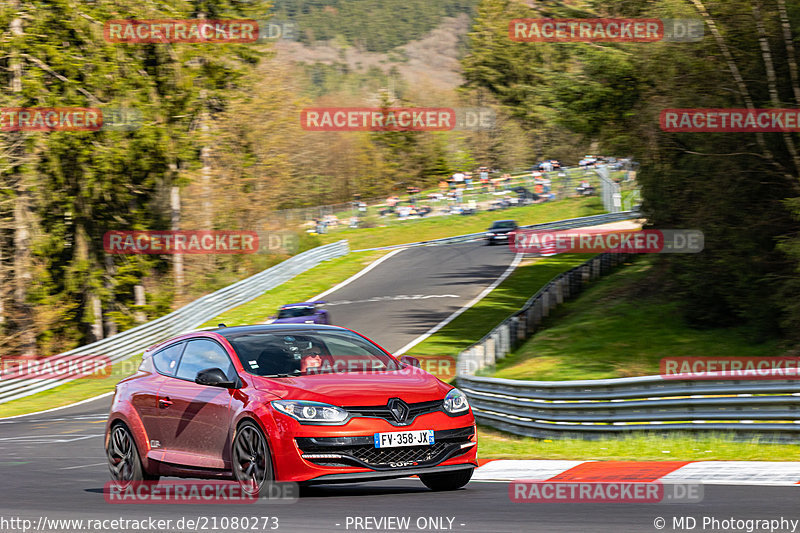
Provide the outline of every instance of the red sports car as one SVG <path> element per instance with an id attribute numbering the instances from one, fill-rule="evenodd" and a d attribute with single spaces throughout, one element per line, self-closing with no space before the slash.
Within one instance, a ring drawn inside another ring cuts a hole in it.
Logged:
<path id="1" fill-rule="evenodd" d="M 181 335 L 147 349 L 137 373 L 118 383 L 106 429 L 106 449 L 112 478 L 120 482 L 157 479 L 161 476 L 200 477 L 233 477 L 254 492 L 273 480 L 306 484 L 368 481 L 417 475 L 432 490 L 454 490 L 467 484 L 476 465 L 476 430 L 473 415 L 464 393 L 420 369 L 414 358 L 403 357 L 398 360 L 370 340 L 345 328 L 320 325 L 279 324 L 220 328 Z"/>

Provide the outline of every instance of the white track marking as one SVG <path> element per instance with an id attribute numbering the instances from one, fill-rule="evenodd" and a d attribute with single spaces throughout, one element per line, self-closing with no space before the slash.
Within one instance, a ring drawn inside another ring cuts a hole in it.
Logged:
<path id="1" fill-rule="evenodd" d="M 75 466 L 60 468 L 60 470 L 67 470 L 92 467 L 100 466 L 104 466 L 108 464 L 106 463 L 94 463 L 96 464 L 83 465 Z"/>
<path id="2" fill-rule="evenodd" d="M 382 263 L 400 252 L 408 248 L 401 248 L 393 251 L 376 260 L 360 271 L 342 282 L 310 299 L 309 301 L 315 301 L 325 297 L 326 296 L 347 285 L 364 275 Z"/>
<path id="3" fill-rule="evenodd" d="M 398 350 L 393 352 L 394 355 L 398 356 L 404 353 L 429 337 L 444 327 L 464 312 L 476 304 L 503 282 L 516 268 L 522 260 L 523 254 L 518 253 L 504 273 L 472 300 L 422 335 L 413 340 Z"/>
<path id="4" fill-rule="evenodd" d="M 110 396 L 114 394 L 114 391 L 109 391 L 109 392 L 70 404 L 63 406 L 58 407 L 45 410 L 39 411 L 18 415 L 0 418 L 0 421 L 4 421 L 24 417 L 40 414 L 56 411 L 72 407 Z"/>

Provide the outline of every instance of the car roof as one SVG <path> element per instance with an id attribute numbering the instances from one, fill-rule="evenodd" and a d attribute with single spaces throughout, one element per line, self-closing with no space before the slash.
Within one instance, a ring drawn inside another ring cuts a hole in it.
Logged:
<path id="1" fill-rule="evenodd" d="M 493 224 L 508 223 L 512 223 L 516 224 L 516 220 L 512 220 L 508 219 L 510 220 L 497 220 L 493 222 Z"/>
<path id="2" fill-rule="evenodd" d="M 282 331 L 319 331 L 323 330 L 330 331 L 351 331 L 346 328 L 335 326 L 316 324 L 279 324 L 263 324 L 210 328 L 203 328 L 171 337 L 148 347 L 144 351 L 148 353 L 175 342 L 184 341 L 197 338 L 213 338 L 214 334 L 219 335 L 229 340 L 241 336 L 256 333 L 274 333 Z"/>
<path id="3" fill-rule="evenodd" d="M 305 307 L 314 306 L 321 302 L 312 301 L 308 301 L 310 302 L 303 302 L 287 304 L 281 306 L 281 308 L 301 307 Z"/>
<path id="4" fill-rule="evenodd" d="M 350 331 L 345 328 L 334 326 L 315 324 L 279 324 L 263 324 L 255 325 L 235 326 L 217 329 L 214 332 L 228 339 L 236 338 L 243 335 L 247 335 L 257 333 L 274 333 L 284 331 L 300 331 L 304 330 L 311 331 Z"/>

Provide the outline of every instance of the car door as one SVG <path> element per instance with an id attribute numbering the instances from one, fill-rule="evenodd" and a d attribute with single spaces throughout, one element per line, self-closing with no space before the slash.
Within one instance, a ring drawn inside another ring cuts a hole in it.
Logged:
<path id="1" fill-rule="evenodd" d="M 231 423 L 231 399 L 234 389 L 202 385 L 193 382 L 198 371 L 213 368 L 220 368 L 230 380 L 237 380 L 238 376 L 225 349 L 217 342 L 206 337 L 187 341 L 174 378 L 162 385 L 159 394 L 160 425 L 165 462 L 196 467 L 225 469 L 230 466 L 226 463 Z"/>
<path id="2" fill-rule="evenodd" d="M 160 349 L 152 354 L 150 361 L 144 360 L 143 365 L 147 365 L 147 370 L 152 374 L 146 378 L 146 384 L 133 393 L 131 397 L 131 404 L 137 412 L 146 432 L 149 446 L 148 457 L 155 460 L 162 460 L 163 455 L 161 418 L 160 414 L 161 408 L 159 401 L 159 393 L 164 384 L 172 381 L 186 342 L 179 342 Z"/>

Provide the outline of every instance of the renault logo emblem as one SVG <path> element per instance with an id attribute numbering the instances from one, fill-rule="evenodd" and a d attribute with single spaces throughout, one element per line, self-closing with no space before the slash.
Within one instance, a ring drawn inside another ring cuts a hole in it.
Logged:
<path id="1" fill-rule="evenodd" d="M 389 400 L 387 405 L 392 415 L 396 422 L 400 423 L 404 423 L 407 421 L 410 411 L 409 405 L 402 400 L 398 398 L 393 398 Z"/>

